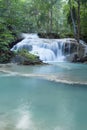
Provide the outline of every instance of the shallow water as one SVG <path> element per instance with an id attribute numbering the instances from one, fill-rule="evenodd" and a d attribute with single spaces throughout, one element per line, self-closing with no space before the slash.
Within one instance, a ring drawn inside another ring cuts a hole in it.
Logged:
<path id="1" fill-rule="evenodd" d="M 0 72 L 0 130 L 86 130 L 87 128 L 87 75 L 87 65 L 83 64 L 60 63 L 59 63 L 55 63 L 51 65 L 39 66 L 19 66 L 13 65 L 9 67 L 5 66 L 1 68 L 2 72 Z"/>
<path id="2" fill-rule="evenodd" d="M 60 82 L 72 84 L 82 84 L 87 85 L 87 65 L 85 64 L 77 64 L 62 62 L 58 63 L 60 62 L 57 62 L 51 63 L 51 61 L 49 65 L 44 65 L 28 66 L 23 66 L 11 65 L 7 65 L 1 68 L 0 67 L 0 71 L 6 73 L 6 71 L 8 76 L 12 75 L 16 75 L 29 77 L 41 77 L 46 79 L 53 80 L 57 82 Z"/>

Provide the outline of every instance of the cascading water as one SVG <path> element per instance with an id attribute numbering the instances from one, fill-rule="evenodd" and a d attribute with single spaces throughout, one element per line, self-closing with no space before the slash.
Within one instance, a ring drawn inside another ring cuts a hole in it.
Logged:
<path id="1" fill-rule="evenodd" d="M 22 34 L 22 37 L 25 39 L 23 40 L 14 46 L 14 47 L 10 50 L 15 51 L 23 49 L 26 49 L 31 53 L 35 55 L 39 56 L 40 59 L 45 62 L 52 61 L 57 61 L 61 62 L 65 60 L 65 53 L 64 55 L 65 47 L 65 43 L 66 43 L 68 39 L 46 39 L 40 38 L 36 35 L 38 34 Z M 69 55 L 70 52 L 70 43 L 68 46 L 68 50 L 67 51 Z"/>

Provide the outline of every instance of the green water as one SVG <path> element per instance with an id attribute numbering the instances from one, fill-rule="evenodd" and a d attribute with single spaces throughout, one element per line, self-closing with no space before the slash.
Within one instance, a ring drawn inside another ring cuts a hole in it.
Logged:
<path id="1" fill-rule="evenodd" d="M 7 71 L 10 71 L 7 73 L 0 72 L 0 130 L 86 130 L 87 128 L 87 65 L 81 64 L 59 63 L 54 63 L 53 65 L 37 66 L 7 66 L 1 69 Z"/>

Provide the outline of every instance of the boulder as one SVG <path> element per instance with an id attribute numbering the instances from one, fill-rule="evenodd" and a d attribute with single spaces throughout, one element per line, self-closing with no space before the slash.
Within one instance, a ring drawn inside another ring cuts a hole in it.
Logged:
<path id="1" fill-rule="evenodd" d="M 77 58 L 76 62 L 85 63 L 87 63 L 87 56 L 83 56 L 85 57 Z"/>
<path id="2" fill-rule="evenodd" d="M 32 54 L 31 54 L 25 50 L 20 50 L 22 51 L 17 52 L 11 60 L 11 63 L 15 63 L 23 65 L 31 65 L 42 64 L 42 62 L 39 58 L 39 57 Z"/>

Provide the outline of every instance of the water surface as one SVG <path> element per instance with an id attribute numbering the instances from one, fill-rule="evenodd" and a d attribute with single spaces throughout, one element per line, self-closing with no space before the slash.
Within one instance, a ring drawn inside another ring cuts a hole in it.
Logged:
<path id="1" fill-rule="evenodd" d="M 5 66 L 0 69 L 3 71 L 4 68 L 4 73 L 0 72 L 0 130 L 86 130 L 87 128 L 87 84 L 86 86 L 87 80 L 87 66 L 84 64 L 59 63 L 55 62 L 55 63 L 51 65 L 39 66 L 10 66 Z"/>

